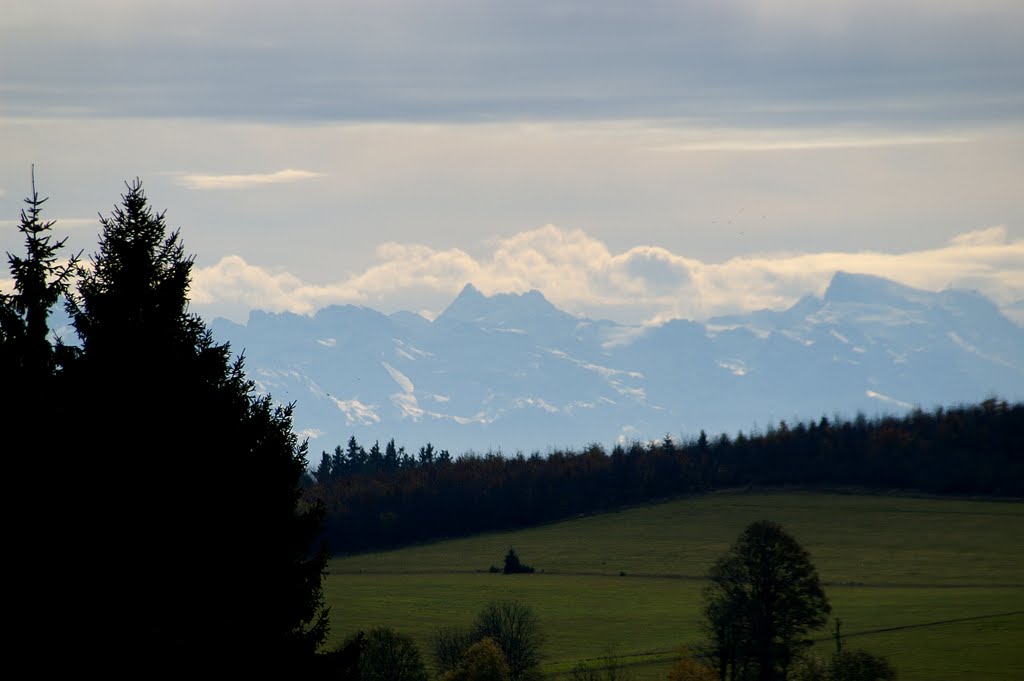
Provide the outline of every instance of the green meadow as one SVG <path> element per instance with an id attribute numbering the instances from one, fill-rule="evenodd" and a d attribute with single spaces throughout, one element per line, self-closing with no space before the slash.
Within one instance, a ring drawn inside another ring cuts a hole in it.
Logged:
<path id="1" fill-rule="evenodd" d="M 484 603 L 495 598 L 518 599 L 534 608 L 547 635 L 544 669 L 551 676 L 612 653 L 629 665 L 636 681 L 663 679 L 679 646 L 701 641 L 701 592 L 707 570 L 752 520 L 777 520 L 810 552 L 842 628 L 845 646 L 887 655 L 905 681 L 1024 679 L 1024 550 L 1024 503 L 794 492 L 769 493 L 720 493 L 578 518 L 531 529 L 474 536 L 401 549 L 332 559 L 324 587 L 331 610 L 331 647 L 356 630 L 386 625 L 414 637 L 428 660 L 430 635 L 441 626 L 467 626 Z M 531 575 L 489 574 L 488 566 L 500 566 L 509 546 L 538 571 Z M 835 649 L 830 628 L 816 633 L 815 650 L 825 656 Z"/>

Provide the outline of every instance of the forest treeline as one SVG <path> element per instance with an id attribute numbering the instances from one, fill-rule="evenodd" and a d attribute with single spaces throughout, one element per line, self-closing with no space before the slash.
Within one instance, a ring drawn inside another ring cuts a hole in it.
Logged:
<path id="1" fill-rule="evenodd" d="M 555 451 L 547 455 L 466 454 L 456 457 L 427 444 L 414 457 L 390 440 L 382 449 L 377 442 L 367 450 L 353 438 L 323 457 L 305 492 L 310 500 L 320 499 L 326 507 L 325 534 L 331 549 L 348 553 L 486 531 L 521 527 L 681 494 L 748 486 L 812 485 L 911 490 L 934 494 L 1024 496 L 1024 406 L 993 398 L 978 404 L 915 411 L 905 416 L 835 418 L 788 425 L 783 421 L 762 433 L 708 438 L 703 432 L 692 441 L 678 442 L 668 437 L 661 441 L 615 446 L 610 452 L 596 443 L 580 451 Z"/>

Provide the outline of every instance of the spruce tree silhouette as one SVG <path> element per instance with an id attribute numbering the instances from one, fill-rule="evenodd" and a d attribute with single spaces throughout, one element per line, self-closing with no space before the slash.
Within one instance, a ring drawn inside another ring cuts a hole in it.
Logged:
<path id="1" fill-rule="evenodd" d="M 40 198 L 35 188 L 35 180 L 33 167 L 31 196 L 25 199 L 26 208 L 21 211 L 18 228 L 25 240 L 25 257 L 7 253 L 9 268 L 14 284 L 14 291 L 6 294 L 0 293 L 0 372 L 9 386 L 14 386 L 21 402 L 26 403 L 24 391 L 38 390 L 48 383 L 57 369 L 56 353 L 48 338 L 49 332 L 48 318 L 52 309 L 67 292 L 70 279 L 77 266 L 78 255 L 72 256 L 67 263 L 60 263 L 59 251 L 65 246 L 66 238 L 51 242 L 53 221 L 44 221 L 41 216 L 43 204 L 49 199 Z"/>
<path id="2" fill-rule="evenodd" d="M 14 286 L 11 292 L 0 291 L 0 378 L 4 387 L 0 390 L 0 417 L 6 427 L 2 428 L 3 449 L 15 455 L 5 457 L 5 477 L 20 484 L 27 479 L 30 467 L 37 464 L 27 453 L 37 447 L 46 425 L 56 420 L 53 412 L 45 407 L 49 400 L 56 402 L 61 389 L 57 384 L 58 353 L 49 340 L 48 318 L 52 309 L 67 292 L 69 283 L 77 264 L 77 256 L 73 256 L 68 263 L 62 263 L 59 254 L 67 239 L 52 241 L 52 221 L 43 221 L 41 214 L 46 198 L 40 198 L 36 191 L 33 167 L 31 196 L 24 200 L 26 207 L 21 211 L 18 229 L 24 238 L 25 256 L 7 253 L 8 264 Z"/>
<path id="3" fill-rule="evenodd" d="M 51 598 L 58 569 L 50 530 L 63 520 L 58 501 L 50 495 L 53 485 L 37 485 L 38 480 L 54 481 L 59 465 L 51 453 L 72 443 L 61 435 L 63 429 L 60 405 L 70 400 L 59 369 L 59 355 L 68 349 L 51 344 L 48 320 L 51 310 L 66 293 L 77 262 L 77 255 L 64 262 L 60 254 L 66 240 L 53 240 L 52 221 L 42 220 L 42 208 L 47 199 L 38 197 L 33 167 L 31 195 L 26 200 L 17 227 L 24 239 L 25 255 L 7 254 L 13 289 L 0 292 L 0 447 L 4 486 L 5 533 L 7 552 L 14 559 L 7 561 L 8 619 L 18 624 L 8 642 L 9 649 L 29 656 L 31 651 L 39 651 L 52 643 L 40 634 L 53 631 L 53 611 L 62 604 Z"/>
<path id="4" fill-rule="evenodd" d="M 229 345 L 216 343 L 200 318 L 187 309 L 193 257 L 186 256 L 177 231 L 168 234 L 164 215 L 150 209 L 141 181 L 133 181 L 110 216 L 101 218 L 99 250 L 79 273 L 80 281 L 69 305 L 82 348 L 68 372 L 84 398 L 76 413 L 78 438 L 90 444 L 91 457 L 78 461 L 74 473 L 80 480 L 71 545 L 87 558 L 86 583 L 73 605 L 103 613 L 105 622 L 117 622 L 111 630 L 89 631 L 82 645 L 91 659 L 112 669 L 125 669 L 126 660 L 211 670 L 239 669 L 309 662 L 326 635 L 328 621 L 321 586 L 327 554 L 313 549 L 323 517 L 323 507 L 300 504 L 300 480 L 306 464 L 306 443 L 299 444 L 291 428 L 292 406 L 276 407 L 269 396 L 258 396 L 244 374 L 242 359 L 232 360 Z"/>

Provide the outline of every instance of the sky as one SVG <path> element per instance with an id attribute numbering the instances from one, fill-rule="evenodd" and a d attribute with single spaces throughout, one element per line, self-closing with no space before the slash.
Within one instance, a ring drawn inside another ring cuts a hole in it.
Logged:
<path id="1" fill-rule="evenodd" d="M 870 273 L 931 290 L 953 287 L 979 289 L 1024 325 L 1024 4 L 1016 0 L 696 0 L 609 2 L 605 0 L 454 0 L 290 1 L 7 0 L 0 15 L 0 252 L 22 252 L 16 225 L 34 165 L 37 191 L 49 197 L 44 214 L 73 251 L 95 252 L 100 214 L 109 215 L 130 180 L 140 178 L 151 201 L 195 256 L 191 309 L 206 317 L 225 316 L 242 322 L 252 308 L 309 313 L 330 304 L 352 304 L 435 315 L 470 281 L 485 293 L 539 289 L 557 306 L 577 314 L 639 324 L 788 306 L 804 295 L 821 295 L 836 270 Z M 0 271 L 0 291 L 12 283 Z"/>

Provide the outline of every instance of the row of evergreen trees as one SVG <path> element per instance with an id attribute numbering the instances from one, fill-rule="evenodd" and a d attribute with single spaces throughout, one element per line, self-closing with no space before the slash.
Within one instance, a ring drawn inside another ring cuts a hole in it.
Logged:
<path id="1" fill-rule="evenodd" d="M 301 498 L 307 451 L 291 430 L 291 407 L 275 406 L 270 397 L 257 395 L 227 345 L 217 343 L 198 316 L 189 312 L 188 296 L 193 259 L 186 255 L 177 231 L 168 233 L 164 214 L 151 210 L 140 181 L 131 182 L 111 215 L 102 218 L 98 251 L 87 261 L 62 257 L 65 240 L 55 240 L 33 180 L 32 192 L 19 219 L 26 254 L 8 256 L 15 289 L 0 294 L 0 409 L 9 498 L 14 500 L 7 518 L 17 518 L 14 545 L 7 547 L 16 583 L 35 597 L 11 620 L 27 646 L 62 651 L 33 660 L 33 665 L 63 663 L 119 675 L 177 668 L 236 669 L 255 665 L 309 662 L 327 634 L 328 618 L 321 588 L 326 556 L 316 545 L 325 509 Z M 67 345 L 50 337 L 48 315 L 63 299 L 78 341 Z"/>
<path id="2" fill-rule="evenodd" d="M 851 420 L 825 418 L 791 427 L 783 422 L 764 433 L 709 439 L 704 433 L 690 442 L 662 441 L 616 446 L 609 452 L 597 444 L 582 450 L 506 457 L 498 454 L 408 458 L 408 464 L 392 468 L 370 465 L 353 437 L 346 451 L 336 449 L 339 464 L 321 464 L 331 475 L 318 475 L 306 494 L 327 506 L 326 531 L 333 550 L 353 551 L 534 524 L 687 493 L 746 486 L 815 485 L 914 490 L 931 493 L 1024 496 L 1024 405 L 990 399 L 982 403 L 869 419 L 861 415 Z"/>
<path id="3" fill-rule="evenodd" d="M 446 450 L 437 451 L 430 442 L 421 447 L 416 458 L 409 454 L 403 446 L 397 446 L 394 439 L 389 440 L 382 451 L 378 440 L 367 451 L 352 435 L 344 449 L 338 444 L 332 454 L 323 451 L 320 462 L 313 475 L 317 484 L 326 485 L 346 476 L 356 474 L 378 473 L 383 472 L 387 473 L 435 464 L 443 465 L 452 461 L 451 454 Z"/>

